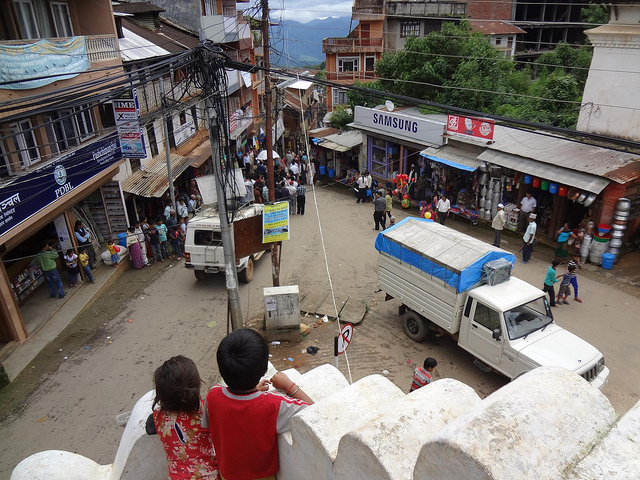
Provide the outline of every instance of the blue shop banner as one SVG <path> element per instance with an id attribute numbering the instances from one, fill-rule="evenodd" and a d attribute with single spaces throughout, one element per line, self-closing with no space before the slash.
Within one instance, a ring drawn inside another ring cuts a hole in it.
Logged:
<path id="1" fill-rule="evenodd" d="M 74 77 L 90 68 L 84 37 L 72 37 L 71 39 L 60 41 L 43 40 L 25 45 L 0 45 L 0 82 L 17 82 L 0 85 L 0 89 L 32 89 L 41 87 L 57 81 Z M 38 80 L 29 80 L 30 78 L 40 78 Z"/>
<path id="2" fill-rule="evenodd" d="M 117 134 L 113 134 L 58 158 L 42 167 L 17 178 L 10 184 L 0 187 L 0 235 L 4 234 L 59 199 L 69 194 L 89 180 L 122 159 L 120 144 Z"/>

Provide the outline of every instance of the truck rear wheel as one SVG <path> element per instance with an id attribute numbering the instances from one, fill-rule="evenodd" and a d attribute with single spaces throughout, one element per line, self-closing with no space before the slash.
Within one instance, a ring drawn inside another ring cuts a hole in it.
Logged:
<path id="1" fill-rule="evenodd" d="M 247 267 L 239 274 L 240 280 L 244 283 L 250 283 L 253 277 L 254 269 L 253 257 L 249 257 L 247 264 Z"/>
<path id="2" fill-rule="evenodd" d="M 406 335 L 411 339 L 417 342 L 421 342 L 427 337 L 429 330 L 428 326 L 425 320 L 414 312 L 407 312 L 404 316 L 404 330 Z"/>
<path id="3" fill-rule="evenodd" d="M 200 281 L 204 280 L 206 278 L 206 274 L 205 271 L 201 270 L 194 270 L 194 274 L 197 280 Z"/>

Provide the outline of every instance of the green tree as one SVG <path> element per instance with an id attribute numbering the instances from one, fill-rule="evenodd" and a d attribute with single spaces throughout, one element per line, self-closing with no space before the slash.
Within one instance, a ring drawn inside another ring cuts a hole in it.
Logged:
<path id="1" fill-rule="evenodd" d="M 609 19 L 609 13 L 607 5 L 594 4 L 590 4 L 586 7 L 581 9 L 581 13 L 582 21 L 586 23 L 595 24 L 600 25 L 608 23 Z"/>
<path id="2" fill-rule="evenodd" d="M 334 128 L 345 129 L 347 124 L 353 122 L 354 119 L 350 109 L 344 105 L 338 105 L 334 107 L 334 108 L 329 118 L 329 125 Z"/>

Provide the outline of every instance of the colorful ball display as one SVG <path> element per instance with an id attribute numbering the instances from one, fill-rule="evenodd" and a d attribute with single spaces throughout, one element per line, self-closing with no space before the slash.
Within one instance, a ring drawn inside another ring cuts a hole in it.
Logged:
<path id="1" fill-rule="evenodd" d="M 430 219 L 431 217 L 431 213 L 429 212 L 425 212 L 424 217 L 426 219 Z"/>
<path id="2" fill-rule="evenodd" d="M 410 196 L 408 194 L 404 194 L 403 197 L 403 199 L 410 199 Z"/>
<path id="3" fill-rule="evenodd" d="M 401 203 L 402 207 L 405 208 L 405 209 L 410 207 L 410 203 L 411 203 L 409 199 L 408 198 L 404 198 Z"/>

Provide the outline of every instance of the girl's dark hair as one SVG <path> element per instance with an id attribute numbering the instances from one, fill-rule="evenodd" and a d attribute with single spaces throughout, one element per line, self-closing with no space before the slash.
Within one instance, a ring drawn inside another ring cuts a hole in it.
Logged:
<path id="1" fill-rule="evenodd" d="M 252 390 L 256 387 L 262 376 L 267 372 L 269 349 L 267 342 L 258 332 L 248 329 L 239 329 L 230 334 L 222 340 L 217 351 L 217 361 L 220 374 L 230 389 L 240 392 Z"/>
<path id="2" fill-rule="evenodd" d="M 201 379 L 195 363 L 189 358 L 179 355 L 171 358 L 163 363 L 154 373 L 154 380 L 156 395 L 154 401 L 154 406 L 158 403 L 163 411 L 185 412 L 199 411 L 201 407 L 201 399 L 200 395 Z"/>

